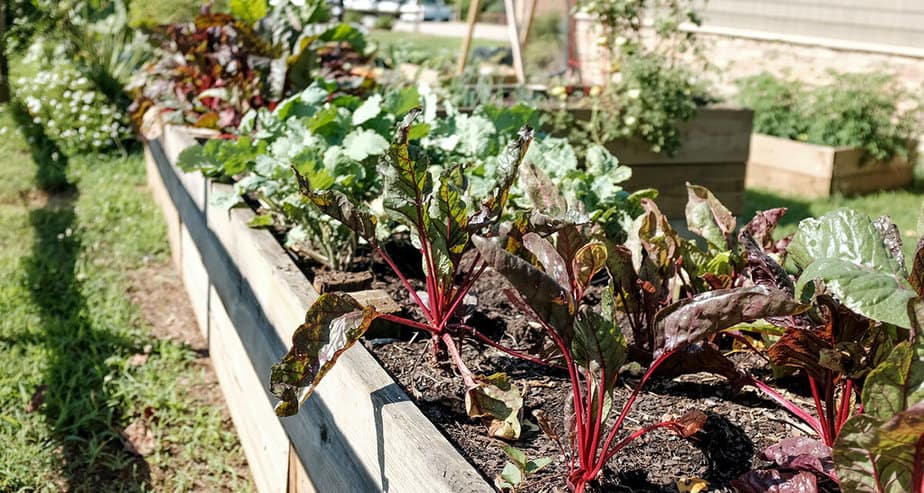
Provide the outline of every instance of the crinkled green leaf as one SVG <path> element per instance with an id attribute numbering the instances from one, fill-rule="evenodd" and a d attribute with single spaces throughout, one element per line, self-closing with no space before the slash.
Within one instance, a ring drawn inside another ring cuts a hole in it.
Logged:
<path id="1" fill-rule="evenodd" d="M 693 232 L 703 237 L 713 246 L 722 249 L 727 248 L 729 235 L 733 233 L 736 227 L 736 221 L 734 216 L 709 190 L 704 187 L 687 183 L 688 199 L 685 211 L 688 228 Z"/>
<path id="2" fill-rule="evenodd" d="M 512 383 L 505 373 L 496 373 L 487 377 L 479 378 L 478 385 L 466 392 L 465 401 L 467 414 L 471 417 L 483 418 L 487 422 L 490 436 L 500 438 L 512 440 L 519 438 L 521 430 L 520 418 L 522 414 L 523 398 L 518 387 Z"/>
<path id="3" fill-rule="evenodd" d="M 420 109 L 415 109 L 408 114 L 402 122 L 380 168 L 384 181 L 384 207 L 403 216 L 412 224 L 418 224 L 422 218 L 418 215 L 426 211 L 426 199 L 433 190 L 433 182 L 429 169 L 429 160 L 426 155 L 415 148 L 413 153 L 408 143 L 408 132 L 414 120 L 420 113 Z"/>
<path id="4" fill-rule="evenodd" d="M 608 395 L 616 381 L 619 369 L 626 360 L 626 342 L 615 320 L 596 312 L 586 305 L 582 307 L 574 321 L 574 336 L 571 345 L 574 362 L 584 369 L 593 381 L 597 383 L 604 381 L 604 393 Z M 596 403 L 600 392 L 595 388 L 593 400 Z"/>
<path id="5" fill-rule="evenodd" d="M 270 383 L 272 393 L 281 399 L 276 408 L 276 414 L 280 416 L 291 416 L 298 412 L 300 404 L 308 398 L 342 353 L 348 349 L 363 335 L 377 315 L 373 307 L 364 308 L 349 295 L 338 293 L 326 293 L 321 295 L 307 311 L 304 323 L 297 328 L 292 338 L 292 347 L 282 360 L 272 367 Z"/>
<path id="6" fill-rule="evenodd" d="M 371 156 L 382 154 L 388 147 L 388 141 L 383 137 L 374 131 L 366 129 L 358 129 L 348 134 L 343 141 L 343 146 L 348 157 L 357 161 L 362 161 Z"/>
<path id="7" fill-rule="evenodd" d="M 235 17 L 247 23 L 254 23 L 267 15 L 267 5 L 266 0 L 230 0 L 229 7 L 232 14 Z"/>
<path id="8" fill-rule="evenodd" d="M 510 141 L 499 157 L 493 187 L 486 198 L 482 199 L 479 210 L 470 222 L 481 227 L 487 224 L 491 224 L 499 220 L 507 203 L 511 189 L 517 177 L 518 170 L 528 150 L 533 139 L 534 133 L 533 129 L 529 127 L 524 127 L 519 130 L 516 138 Z"/>
<path id="9" fill-rule="evenodd" d="M 364 207 L 355 205 L 346 195 L 336 190 L 313 191 L 309 182 L 296 170 L 293 170 L 299 183 L 300 192 L 324 213 L 338 221 L 364 239 L 374 241 L 375 239 L 377 218 Z"/>
<path id="10" fill-rule="evenodd" d="M 209 198 L 209 204 L 221 210 L 229 210 L 244 203 L 242 199 L 239 195 L 232 193 L 217 193 L 211 195 Z"/>
<path id="11" fill-rule="evenodd" d="M 430 242 L 432 247 L 433 261 L 444 283 L 452 282 L 451 278 L 460 262 L 469 240 L 467 207 L 463 199 L 465 180 L 461 164 L 449 168 L 441 175 L 439 189 L 431 204 L 430 221 L 428 231 Z"/>
<path id="12" fill-rule="evenodd" d="M 398 91 L 390 93 L 388 97 L 385 101 L 383 107 L 388 113 L 399 116 L 404 116 L 420 105 L 420 95 L 416 86 L 409 86 Z"/>
<path id="13" fill-rule="evenodd" d="M 846 306 L 857 313 L 872 319 L 897 325 L 901 327 L 910 327 L 910 322 L 906 308 L 909 300 L 915 298 L 916 294 L 906 280 L 887 270 L 883 270 L 867 264 L 860 264 L 836 258 L 823 258 L 811 263 L 801 274 L 795 286 L 796 296 L 804 300 L 804 290 L 816 280 L 824 281 L 826 290 Z"/>
<path id="14" fill-rule="evenodd" d="M 806 268 L 814 261 L 832 258 L 841 260 L 898 275 L 902 268 L 884 243 L 882 235 L 869 217 L 852 210 L 840 209 L 828 213 L 820 218 L 809 218 L 800 222 L 799 228 L 788 248 L 787 261 L 800 270 Z"/>
<path id="15" fill-rule="evenodd" d="M 709 335 L 743 322 L 769 317 L 787 316 L 803 312 L 809 307 L 799 303 L 787 294 L 781 291 L 760 286 L 744 288 L 725 289 L 706 292 L 676 303 L 659 311 L 654 320 L 656 343 L 656 353 L 661 354 L 698 341 Z"/>

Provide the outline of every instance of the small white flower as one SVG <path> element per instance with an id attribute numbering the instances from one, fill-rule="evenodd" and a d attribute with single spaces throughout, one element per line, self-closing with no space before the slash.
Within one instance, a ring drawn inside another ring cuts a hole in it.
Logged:
<path id="1" fill-rule="evenodd" d="M 636 120 L 637 119 L 633 116 L 628 116 L 624 118 L 624 122 L 627 126 L 631 126 L 635 124 Z"/>
<path id="2" fill-rule="evenodd" d="M 618 46 L 620 46 L 624 45 L 628 41 L 626 37 L 620 36 L 619 36 L 614 39 L 614 43 Z"/>
<path id="3" fill-rule="evenodd" d="M 627 91 L 627 96 L 631 99 L 638 99 L 641 93 L 640 89 L 629 89 L 631 90 Z"/>

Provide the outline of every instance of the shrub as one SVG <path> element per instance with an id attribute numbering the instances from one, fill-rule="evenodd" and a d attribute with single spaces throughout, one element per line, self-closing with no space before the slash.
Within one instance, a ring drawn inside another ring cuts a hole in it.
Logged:
<path id="1" fill-rule="evenodd" d="M 895 156 L 907 157 L 914 148 L 913 140 L 920 131 L 920 108 L 913 105 L 902 110 L 902 103 L 912 98 L 899 87 L 892 77 L 880 74 L 846 74 L 832 73 L 833 83 L 815 87 L 787 78 L 780 78 L 764 73 L 739 81 L 738 102 L 755 110 L 754 131 L 761 133 L 820 145 L 861 147 L 872 159 L 887 160 Z"/>
<path id="2" fill-rule="evenodd" d="M 56 66 L 39 72 L 35 77 L 28 79 L 19 79 L 16 84 L 18 93 L 34 122 L 45 127 L 45 134 L 68 155 L 90 152 L 101 152 L 122 147 L 124 142 L 132 138 L 127 116 L 96 89 L 89 79 L 81 74 L 74 66 L 60 61 Z"/>
<path id="3" fill-rule="evenodd" d="M 395 21 L 394 17 L 386 15 L 381 15 L 376 18 L 374 24 L 374 29 L 388 30 L 392 29 Z"/>

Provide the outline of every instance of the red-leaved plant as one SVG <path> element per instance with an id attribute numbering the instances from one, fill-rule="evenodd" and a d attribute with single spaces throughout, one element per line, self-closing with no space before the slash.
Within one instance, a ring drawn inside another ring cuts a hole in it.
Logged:
<path id="1" fill-rule="evenodd" d="M 802 306 L 784 293 L 760 286 L 733 290 L 717 290 L 692 297 L 660 310 L 652 322 L 655 329 L 657 349 L 654 360 L 608 430 L 605 426 L 613 404 L 613 391 L 620 369 L 626 358 L 626 341 L 617 322 L 617 308 L 612 290 L 612 274 L 598 311 L 587 304 L 585 297 L 592 279 L 607 267 L 608 251 L 604 243 L 586 240 L 574 225 L 558 228 L 556 245 L 533 231 L 514 241 L 474 237 L 474 244 L 487 263 L 507 278 L 514 289 L 506 291 L 511 302 L 537 321 L 559 349 L 569 376 L 571 395 L 565 410 L 568 453 L 560 439 L 561 435 L 548 423 L 539 422 L 543 430 L 558 443 L 568 460 L 568 485 L 574 492 L 583 492 L 589 483 L 597 478 L 609 460 L 636 439 L 654 430 L 664 428 L 684 437 L 690 437 L 704 425 L 707 416 L 699 411 L 690 411 L 682 416 L 651 424 L 620 437 L 624 422 L 645 384 L 660 366 L 678 352 L 714 333 L 741 322 L 772 316 L 784 316 L 800 311 Z M 537 263 L 508 251 L 522 252 L 520 245 Z"/>

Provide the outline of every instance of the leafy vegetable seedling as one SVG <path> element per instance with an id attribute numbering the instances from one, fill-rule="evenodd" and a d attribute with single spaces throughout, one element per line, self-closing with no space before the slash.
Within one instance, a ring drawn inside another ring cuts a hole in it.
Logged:
<path id="1" fill-rule="evenodd" d="M 519 415 L 523 406 L 520 392 L 502 372 L 484 378 L 473 373 L 462 359 L 456 338 L 472 338 L 517 356 L 542 364 L 547 362 L 500 345 L 464 322 L 461 312 L 469 292 L 488 265 L 477 251 L 466 264 L 462 257 L 470 248 L 472 235 L 486 232 L 499 221 L 520 164 L 533 137 L 532 129 L 524 127 L 499 158 L 496 182 L 492 190 L 470 210 L 465 201 L 467 186 L 462 164 L 458 164 L 443 170 L 436 181 L 433 177 L 428 153 L 408 141 L 414 131 L 413 122 L 421 110 L 411 111 L 399 126 L 396 137 L 380 167 L 384 182 L 384 205 L 391 218 L 406 226 L 421 254 L 427 290 L 419 294 L 376 237 L 376 227 L 383 220 L 350 200 L 337 190 L 315 190 L 310 181 L 296 172 L 302 193 L 324 213 L 339 221 L 367 242 L 394 272 L 425 319 L 421 322 L 394 315 L 347 307 L 343 302 L 333 311 L 325 305 L 331 299 L 319 298 L 308 314 L 323 313 L 337 316 L 316 316 L 294 334 L 292 348 L 283 361 L 272 368 L 272 391 L 283 400 L 277 407 L 277 413 L 284 416 L 296 413 L 300 404 L 310 395 L 325 368 L 332 365 L 337 356 L 363 334 L 371 320 L 378 318 L 427 332 L 432 338 L 434 358 L 440 362 L 450 358 L 462 377 L 466 390 L 466 404 L 468 415 L 485 419 L 492 437 L 517 438 L 520 432 Z"/>

